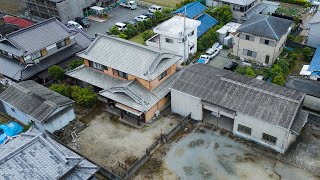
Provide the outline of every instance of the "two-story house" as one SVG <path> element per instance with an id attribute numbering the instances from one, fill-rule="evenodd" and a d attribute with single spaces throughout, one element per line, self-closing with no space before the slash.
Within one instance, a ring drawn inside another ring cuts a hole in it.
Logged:
<path id="1" fill-rule="evenodd" d="M 239 57 L 243 60 L 247 60 L 254 61 L 258 63 L 268 65 L 272 65 L 276 60 L 282 51 L 284 46 L 287 39 L 288 34 L 290 33 L 293 22 L 289 20 L 271 16 L 257 14 L 253 16 L 247 21 L 238 28 L 236 36 L 234 37 L 234 41 L 233 50 L 232 54 Z"/>
<path id="2" fill-rule="evenodd" d="M 200 21 L 187 18 L 179 16 L 175 16 L 170 19 L 162 23 L 152 30 L 157 34 L 146 41 L 146 45 L 163 51 L 167 51 L 180 56 L 184 57 L 184 59 L 189 59 L 189 54 L 193 54 L 197 52 L 197 29 L 201 22 Z"/>
<path id="3" fill-rule="evenodd" d="M 197 28 L 197 34 L 196 32 L 197 37 L 199 37 L 209 30 L 211 28 L 217 24 L 218 22 L 217 20 L 209 15 L 204 11 L 208 8 L 199 2 L 191 2 L 193 3 L 189 3 L 176 10 L 172 12 L 172 14 L 179 15 L 183 15 L 186 17 L 200 21 L 201 23 Z"/>
<path id="4" fill-rule="evenodd" d="M 263 4 L 262 5 L 261 0 L 207 0 L 207 2 L 206 2 L 208 6 L 218 6 L 216 7 L 224 6 L 228 6 L 231 8 L 234 20 L 234 22 L 241 23 L 242 23 L 247 20 L 252 16 L 256 14 L 259 14 L 265 10 L 268 6 L 267 4 Z"/>
<path id="5" fill-rule="evenodd" d="M 73 56 L 78 52 L 88 47 L 93 40 L 82 31 L 74 28 L 68 28 L 55 18 L 50 19 L 5 35 L 0 41 L 0 72 L 3 76 L 15 81 L 21 81 L 29 79 L 34 79 L 36 80 L 42 77 L 36 76 L 41 72 L 45 71 L 50 67 L 63 61 Z"/>
<path id="6" fill-rule="evenodd" d="M 128 119 L 134 120 L 134 125 L 140 126 L 144 123 L 148 123 L 155 117 L 170 103 L 170 89 L 172 85 L 177 77 L 176 68 L 176 64 L 182 57 L 168 53 L 164 53 L 139 44 L 111 36 L 99 35 L 89 47 L 84 51 L 77 55 L 84 59 L 84 65 L 65 73 L 69 76 L 77 80 L 77 83 L 82 86 L 93 86 L 96 91 L 99 91 L 98 95 L 98 99 L 106 103 L 108 111 L 121 117 L 121 120 L 125 120 L 129 121 Z"/>

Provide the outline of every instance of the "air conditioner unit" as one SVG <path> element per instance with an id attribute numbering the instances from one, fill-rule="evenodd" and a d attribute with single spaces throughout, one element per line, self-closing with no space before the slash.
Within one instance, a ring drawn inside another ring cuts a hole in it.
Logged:
<path id="1" fill-rule="evenodd" d="M 155 113 L 155 115 L 157 118 L 160 114 L 160 111 L 158 109 Z"/>

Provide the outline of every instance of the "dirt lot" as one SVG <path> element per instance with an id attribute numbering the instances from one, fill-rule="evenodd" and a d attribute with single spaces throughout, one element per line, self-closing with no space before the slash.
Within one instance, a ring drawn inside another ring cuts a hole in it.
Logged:
<path id="1" fill-rule="evenodd" d="M 11 14 L 18 15 L 19 13 L 20 8 L 22 8 L 19 5 L 19 1 L 17 0 L 0 0 L 0 11 L 6 12 Z"/>
<path id="2" fill-rule="evenodd" d="M 249 147 L 230 138 L 211 131 L 199 131 L 199 130 L 190 134 L 178 142 L 173 144 L 166 156 L 164 162 L 169 171 L 173 172 L 182 179 L 319 179 L 314 175 L 301 169 L 296 168 L 282 162 L 266 156 L 253 150 Z"/>
<path id="3" fill-rule="evenodd" d="M 98 164 L 104 167 L 109 168 L 118 161 L 125 162 L 129 159 L 133 157 L 140 157 L 144 154 L 146 149 L 158 138 L 161 132 L 165 133 L 170 131 L 177 123 L 178 125 L 178 120 L 171 116 L 166 117 L 162 117 L 157 120 L 150 125 L 139 130 L 120 123 L 116 120 L 110 120 L 110 116 L 107 112 L 103 112 L 92 118 L 90 124 L 91 125 L 79 133 L 75 143 L 70 143 L 67 145 L 78 151 Z"/>

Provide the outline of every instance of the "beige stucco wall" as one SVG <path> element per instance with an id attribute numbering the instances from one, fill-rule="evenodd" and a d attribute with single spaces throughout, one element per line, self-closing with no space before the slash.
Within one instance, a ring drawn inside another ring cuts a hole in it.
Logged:
<path id="1" fill-rule="evenodd" d="M 239 33 L 234 37 L 234 43 L 233 50 L 232 54 L 241 58 L 242 58 L 260 63 L 265 63 L 266 56 L 268 55 L 270 56 L 269 63 L 267 64 L 271 65 L 274 63 L 282 51 L 286 41 L 287 37 L 290 32 L 289 30 L 279 41 L 277 41 L 275 46 L 271 46 L 263 44 L 260 43 L 260 41 L 261 37 L 255 35 L 254 41 L 244 40 L 246 39 L 240 39 L 240 37 L 239 37 L 241 33 Z M 257 52 L 257 56 L 256 58 L 248 56 L 241 54 L 243 53 L 243 49 L 251 50 L 252 51 Z M 271 41 L 271 39 L 266 38 L 262 37 L 263 39 L 266 39 Z M 246 34 L 244 33 L 242 33 L 242 34 Z"/>
<path id="2" fill-rule="evenodd" d="M 268 122 L 251 117 L 245 115 L 238 112 L 237 111 L 237 116 L 235 116 L 233 131 L 234 134 L 246 139 L 257 143 L 275 150 L 281 153 L 285 153 L 283 152 L 288 148 L 289 144 L 293 142 L 294 138 L 294 137 L 289 134 L 287 134 L 287 130 L 285 129 L 269 123 Z M 264 133 L 268 134 L 277 138 L 276 144 L 274 145 L 262 140 L 262 133 Z M 248 127 L 252 129 L 251 136 L 244 133 L 238 131 L 238 124 L 240 124 Z"/>

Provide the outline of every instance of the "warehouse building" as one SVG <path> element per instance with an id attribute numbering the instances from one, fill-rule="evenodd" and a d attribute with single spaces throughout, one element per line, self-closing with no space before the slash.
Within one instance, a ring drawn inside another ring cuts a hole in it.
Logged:
<path id="1" fill-rule="evenodd" d="M 272 149 L 278 152 L 283 153 L 287 150 L 291 143 L 294 142 L 307 120 L 308 114 L 301 109 L 305 94 L 295 90 L 268 83 L 257 79 L 253 79 L 221 69 L 199 64 L 195 64 L 185 69 L 172 88 L 171 93 L 171 103 L 172 111 L 181 115 L 186 116 L 190 114 L 192 119 L 201 121 L 207 119 L 218 122 L 217 125 L 233 132 L 235 135 L 248 140 Z"/>

